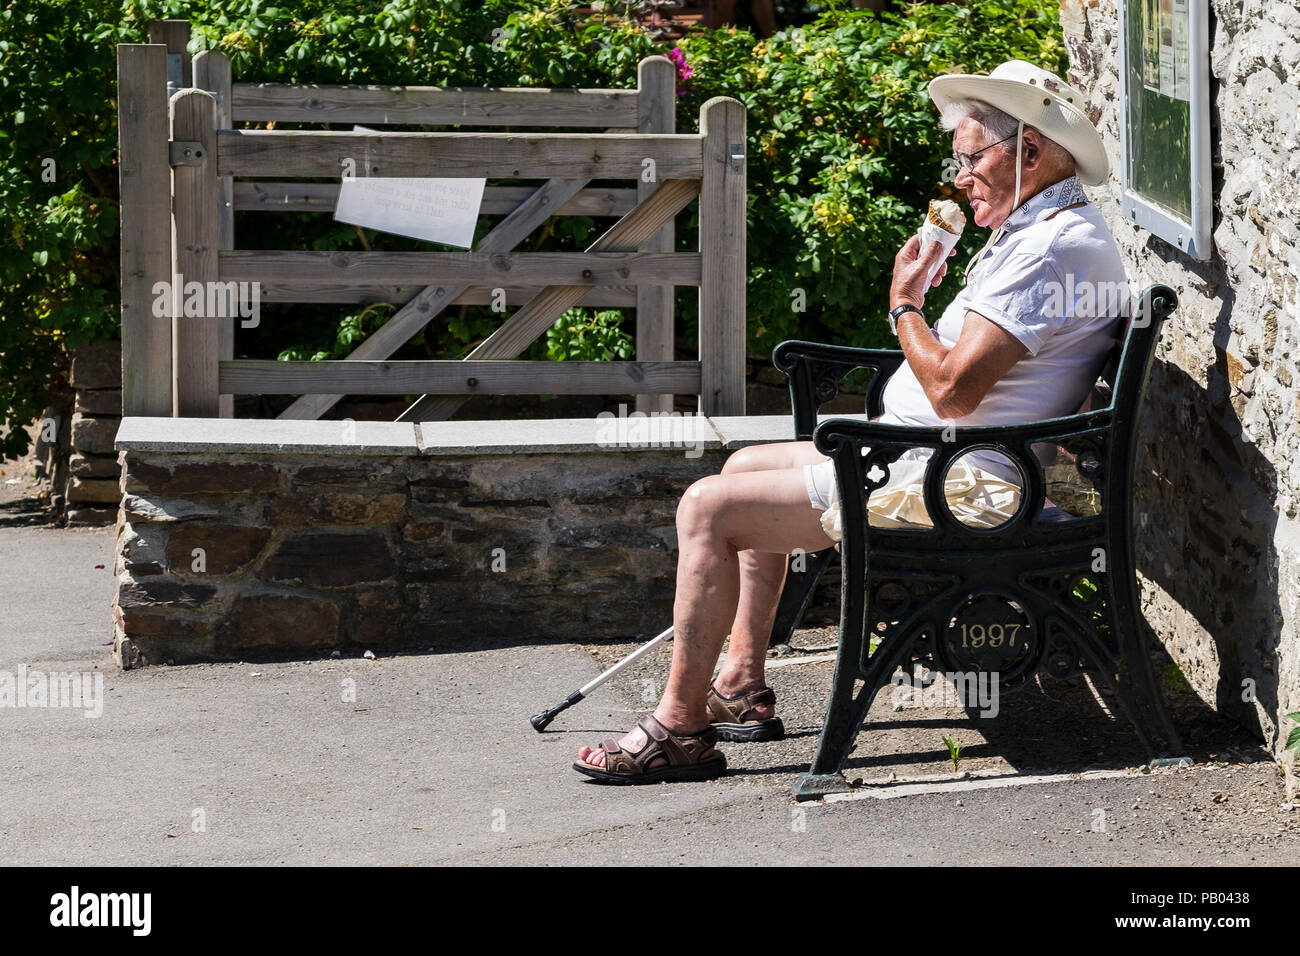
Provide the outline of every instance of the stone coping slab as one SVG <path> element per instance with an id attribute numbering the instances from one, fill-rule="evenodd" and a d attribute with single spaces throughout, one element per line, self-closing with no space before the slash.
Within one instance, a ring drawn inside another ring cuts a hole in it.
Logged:
<path id="1" fill-rule="evenodd" d="M 282 454 L 392 455 L 419 454 L 414 424 L 404 422 L 264 420 L 152 417 L 127 417 L 122 419 L 113 447 L 119 451 Z"/>
<path id="2" fill-rule="evenodd" d="M 737 448 L 757 443 L 795 440 L 794 425 L 792 415 L 770 415 L 766 416 L 720 416 L 709 419 L 722 439 L 724 449 Z M 870 419 L 866 414 L 845 414 L 833 415 L 821 414 L 817 419 L 819 423 L 832 418 L 865 421 Z"/>
<path id="3" fill-rule="evenodd" d="M 638 416 L 634 413 L 626 417 L 610 415 L 587 418 L 475 421 L 426 422 L 416 423 L 417 437 L 421 453 L 428 455 L 518 454 L 680 449 L 695 458 L 707 450 L 719 450 L 724 446 L 706 416 L 695 415 Z"/>
<path id="4" fill-rule="evenodd" d="M 151 417 L 124 417 L 114 443 L 115 450 L 144 452 L 347 455 L 452 455 L 586 453 L 608 450 L 683 450 L 688 456 L 764 442 L 790 441 L 794 436 L 790 415 L 705 417 L 697 415 L 631 415 L 588 418 L 433 422 L 305 421 Z"/>

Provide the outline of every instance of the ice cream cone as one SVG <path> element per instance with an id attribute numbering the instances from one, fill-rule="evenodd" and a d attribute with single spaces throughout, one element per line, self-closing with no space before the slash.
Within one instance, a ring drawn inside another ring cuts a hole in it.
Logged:
<path id="1" fill-rule="evenodd" d="M 929 242 L 938 242 L 944 249 L 943 257 L 935 265 L 926 282 L 927 288 L 950 251 L 955 247 L 966 224 L 966 217 L 956 202 L 946 199 L 930 200 L 926 220 L 918 231 L 921 242 L 920 255 L 924 255 Z"/>
<path id="2" fill-rule="evenodd" d="M 928 207 L 927 220 L 945 231 L 959 236 L 964 229 L 965 218 L 957 204 L 950 200 L 931 200 Z"/>

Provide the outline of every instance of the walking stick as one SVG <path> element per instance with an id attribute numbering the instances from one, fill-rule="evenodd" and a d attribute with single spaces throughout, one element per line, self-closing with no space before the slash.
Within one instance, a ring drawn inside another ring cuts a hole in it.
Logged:
<path id="1" fill-rule="evenodd" d="M 625 667 L 638 659 L 672 635 L 674 627 L 670 627 L 622 660 L 616 663 L 576 691 L 555 707 L 530 717 L 531 724 L 540 734 L 558 714 L 582 700 L 590 693 Z"/>

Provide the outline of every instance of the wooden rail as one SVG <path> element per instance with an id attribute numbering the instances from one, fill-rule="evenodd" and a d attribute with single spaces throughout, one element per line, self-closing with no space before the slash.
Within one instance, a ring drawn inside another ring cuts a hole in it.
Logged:
<path id="1" fill-rule="evenodd" d="M 342 387 L 350 394 L 387 394 L 422 393 L 444 395 L 497 394 L 599 394 L 632 392 L 647 388 L 675 393 L 699 392 L 700 370 L 691 363 L 622 361 L 618 362 L 590 361 L 545 362 L 428 360 L 408 361 L 360 361 L 282 362 L 271 360 L 239 360 L 220 363 L 221 390 L 233 394 L 299 394 L 316 390 Z"/>
<path id="2" fill-rule="evenodd" d="M 639 102 L 637 90 L 582 89 L 574 90 L 512 88 L 480 89 L 423 87 L 333 86 L 293 86 L 281 84 L 234 84 L 233 115 L 234 121 L 318 123 L 376 123 L 426 125 L 471 125 L 571 127 L 637 127 Z"/>
<path id="3" fill-rule="evenodd" d="M 656 180 L 676 178 L 700 178 L 704 167 L 697 135 L 660 136 L 639 134 L 451 133 L 224 130 L 219 132 L 218 174 L 251 177 L 268 176 L 338 177 L 351 162 L 357 176 L 414 177 L 429 176 L 521 179 L 581 176 L 588 179 L 636 179 L 642 175 L 646 158 L 654 159 Z"/>
<path id="4" fill-rule="evenodd" d="M 303 183 L 258 181 L 234 183 L 234 211 L 300 212 L 333 212 L 340 188 L 338 183 Z M 622 216 L 636 206 L 637 190 L 611 188 L 607 189 L 589 188 L 582 190 L 551 214 L 558 216 L 578 216 L 601 217 Z M 536 191 L 527 187 L 486 187 L 480 212 L 484 215 L 502 215 L 510 213 Z"/>

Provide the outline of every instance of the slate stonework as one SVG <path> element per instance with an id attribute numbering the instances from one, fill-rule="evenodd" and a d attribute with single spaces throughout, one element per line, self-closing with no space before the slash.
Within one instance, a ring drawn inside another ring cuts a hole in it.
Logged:
<path id="1" fill-rule="evenodd" d="M 1137 554 L 1142 577 L 1144 614 L 1195 690 L 1207 702 L 1256 728 L 1287 769 L 1290 794 L 1300 791 L 1295 752 L 1281 749 L 1292 725 L 1283 715 L 1300 710 L 1300 379 L 1296 372 L 1300 297 L 1300 199 L 1296 117 L 1300 114 L 1300 8 L 1282 0 L 1211 0 L 1213 256 L 1199 263 L 1121 218 L 1119 206 L 1120 123 L 1116 3 L 1112 0 L 1061 0 L 1061 16 L 1074 82 L 1087 92 L 1113 163 L 1110 183 L 1089 190 L 1116 236 L 1135 283 L 1163 282 L 1178 290 L 1181 306 L 1165 329 L 1148 393 L 1137 465 Z"/>
<path id="2" fill-rule="evenodd" d="M 72 351 L 68 378 L 72 393 L 66 410 L 48 409 L 44 417 L 57 422 L 58 440 L 50 445 L 38 445 L 38 457 L 44 458 L 44 472 L 51 485 L 50 501 L 55 518 L 69 525 L 103 525 L 112 523 L 117 513 L 119 465 L 113 445 L 121 415 L 121 396 L 120 343 L 104 342 Z"/>
<path id="3" fill-rule="evenodd" d="M 651 635 L 670 622 L 677 560 L 675 514 L 679 497 L 695 479 L 719 471 L 728 453 L 718 449 L 689 460 L 678 449 L 611 453 L 447 456 L 382 456 L 355 462 L 321 456 L 123 452 L 123 496 L 117 548 L 116 655 L 121 667 L 346 651 L 424 649 L 462 640 L 515 642 Z M 838 603 L 833 574 L 828 576 L 823 605 Z"/>

